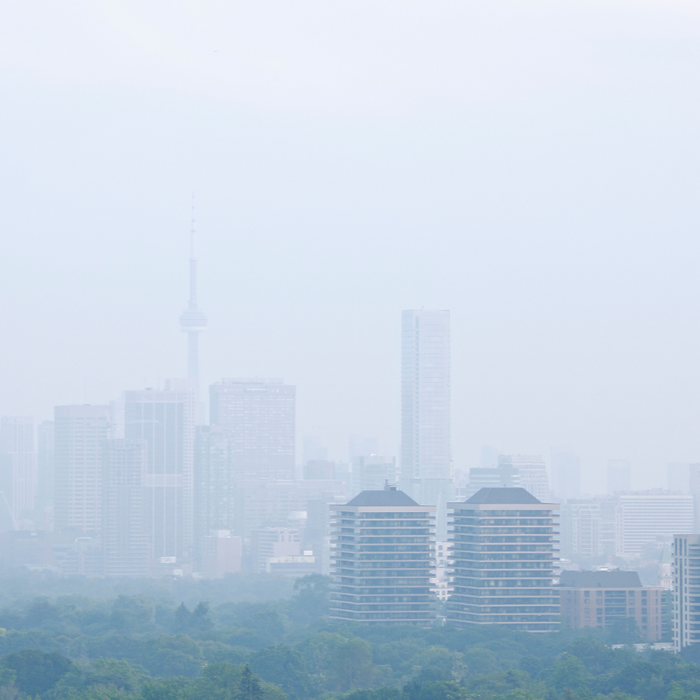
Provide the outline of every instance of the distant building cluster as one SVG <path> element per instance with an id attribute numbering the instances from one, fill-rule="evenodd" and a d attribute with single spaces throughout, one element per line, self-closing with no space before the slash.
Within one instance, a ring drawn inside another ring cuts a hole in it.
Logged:
<path id="1" fill-rule="evenodd" d="M 316 572 L 333 576 L 332 618 L 339 620 L 427 625 L 442 617 L 456 625 L 499 624 L 533 632 L 548 632 L 560 626 L 609 628 L 631 618 L 645 641 L 672 640 L 676 650 L 700 640 L 700 534 L 700 512 L 700 465 L 669 464 L 667 490 L 633 491 L 631 466 L 627 460 L 610 461 L 606 496 L 585 495 L 581 487 L 581 461 L 570 447 L 553 448 L 548 467 L 542 455 L 505 453 L 488 446 L 472 469 L 455 469 L 451 451 L 450 313 L 445 310 L 404 310 L 401 329 L 401 441 L 399 457 L 379 450 L 376 438 L 356 435 L 350 438 L 347 461 L 333 461 L 318 436 L 304 437 L 301 464 L 297 463 L 296 387 L 276 378 L 224 378 L 209 387 L 208 396 L 200 394 L 199 341 L 208 321 L 198 304 L 195 238 L 193 230 L 190 259 L 190 298 L 179 324 L 188 337 L 188 378 L 166 381 L 163 387 L 129 390 L 107 405 L 57 405 L 52 420 L 35 424 L 29 416 L 7 416 L 0 418 L 0 563 L 52 568 L 69 575 L 222 577 L 242 570 L 296 577 Z"/>

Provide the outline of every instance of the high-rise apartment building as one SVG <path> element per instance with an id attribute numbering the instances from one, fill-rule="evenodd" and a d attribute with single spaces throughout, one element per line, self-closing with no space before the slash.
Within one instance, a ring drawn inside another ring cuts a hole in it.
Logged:
<path id="1" fill-rule="evenodd" d="M 608 494 L 613 495 L 618 493 L 632 490 L 631 465 L 628 460 L 617 459 L 608 461 L 607 472 L 607 480 Z"/>
<path id="2" fill-rule="evenodd" d="M 700 534 L 678 534 L 674 536 L 673 553 L 673 639 L 674 651 L 679 652 L 685 647 L 700 643 L 700 615 L 698 615 L 700 604 Z"/>
<path id="3" fill-rule="evenodd" d="M 554 569 L 558 558 L 555 546 L 558 504 L 542 503 L 524 488 L 483 488 L 465 502 L 448 504 L 452 514 L 453 593 L 448 602 L 448 619 L 456 625 L 497 624 L 533 632 L 545 632 L 557 629 L 559 614 L 558 590 L 553 586 Z"/>
<path id="4" fill-rule="evenodd" d="M 103 443 L 102 460 L 102 550 L 104 561 L 104 573 L 108 576 L 145 576 L 149 573 L 150 547 L 144 528 L 144 482 L 147 464 L 147 442 L 142 440 L 110 439 Z"/>
<path id="5" fill-rule="evenodd" d="M 228 432 L 231 437 L 231 457 L 236 479 L 293 480 L 295 475 L 295 399 L 296 387 L 284 384 L 280 379 L 224 379 L 210 387 L 210 412 L 211 424 Z"/>
<path id="6" fill-rule="evenodd" d="M 193 533 L 193 474 L 194 452 L 194 392 L 188 380 L 170 380 L 162 390 L 150 389 L 124 392 L 124 433 L 127 440 L 146 441 L 146 471 L 144 477 L 144 528 L 150 542 L 152 563 L 175 564 L 191 556 Z"/>
<path id="7" fill-rule="evenodd" d="M 34 513 L 37 478 L 36 453 L 34 449 L 34 425 L 32 417 L 4 417 L 0 420 L 0 474 L 3 496 L 9 506 L 15 529 L 19 529 L 20 521 L 33 519 Z"/>
<path id="8" fill-rule="evenodd" d="M 580 459 L 571 448 L 563 447 L 557 447 L 552 449 L 551 454 L 551 488 L 556 497 L 564 501 L 579 498 L 581 494 L 581 470 Z"/>
<path id="9" fill-rule="evenodd" d="M 363 491 L 346 504 L 332 504 L 332 565 L 333 587 L 331 595 L 331 619 L 372 623 L 415 624 L 429 627 L 436 616 L 431 594 L 431 578 L 433 574 L 434 506 L 422 506 L 394 486 L 387 486 L 383 489 Z"/>
<path id="10" fill-rule="evenodd" d="M 104 440 L 109 439 L 111 418 L 108 406 L 74 405 L 55 407 L 55 503 L 54 520 L 56 530 L 75 529 L 87 535 L 98 536 L 101 530 L 102 484 L 102 453 Z"/>
<path id="11" fill-rule="evenodd" d="M 450 363 L 450 315 L 448 310 L 405 310 L 402 315 L 402 421 L 401 444 L 401 483 L 405 491 L 422 502 L 445 507 L 451 486 Z"/>

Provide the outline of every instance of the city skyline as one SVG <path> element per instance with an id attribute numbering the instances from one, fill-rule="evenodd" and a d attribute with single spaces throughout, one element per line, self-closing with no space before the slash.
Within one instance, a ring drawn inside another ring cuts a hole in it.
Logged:
<path id="1" fill-rule="evenodd" d="M 1 114 L 7 142 L 2 164 L 6 249 L 13 251 L 0 262 L 3 328 L 12 330 L 0 351 L 5 373 L 0 415 L 32 415 L 37 423 L 49 420 L 54 404 L 102 403 L 126 388 L 158 387 L 166 377 L 184 377 L 188 350 L 177 321 L 186 303 L 191 196 L 196 193 L 199 299 L 211 322 L 199 339 L 202 387 L 227 376 L 278 376 L 298 388 L 298 433 L 323 428 L 332 453 L 339 454 L 351 432 L 378 436 L 383 453 L 398 455 L 400 423 L 399 313 L 411 308 L 451 309 L 453 452 L 456 467 L 476 463 L 482 445 L 495 445 L 506 454 L 548 454 L 553 445 L 571 445 L 581 460 L 583 492 L 604 481 L 608 459 L 630 459 L 641 487 L 658 486 L 665 463 L 700 460 L 699 351 L 696 300 L 699 296 L 695 169 L 697 93 L 698 56 L 680 50 L 698 30 L 697 15 L 687 3 L 576 3 L 564 7 L 488 4 L 476 8 L 440 3 L 426 13 L 411 5 L 371 13 L 365 5 L 322 7 L 303 22 L 291 7 L 276 8 L 280 22 L 268 23 L 265 2 L 252 8 L 184 5 L 165 22 L 147 6 L 125 5 L 118 17 L 97 6 L 82 23 L 44 2 L 15 8 L 0 32 L 8 51 L 0 60 L 0 75 L 9 107 Z"/>

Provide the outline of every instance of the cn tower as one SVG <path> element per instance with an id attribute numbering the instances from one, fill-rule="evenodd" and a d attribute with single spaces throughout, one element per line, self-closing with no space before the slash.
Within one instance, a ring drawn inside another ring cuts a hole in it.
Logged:
<path id="1" fill-rule="evenodd" d="M 194 226 L 194 218 L 192 218 L 191 226 L 189 267 L 190 275 L 190 293 L 188 306 L 180 316 L 179 322 L 182 331 L 188 334 L 188 377 L 194 386 L 195 394 L 195 411 L 198 421 L 202 419 L 199 401 L 200 392 L 199 379 L 199 334 L 206 329 L 207 319 L 205 313 L 198 308 L 197 299 L 197 268 L 196 245 L 196 234 Z"/>

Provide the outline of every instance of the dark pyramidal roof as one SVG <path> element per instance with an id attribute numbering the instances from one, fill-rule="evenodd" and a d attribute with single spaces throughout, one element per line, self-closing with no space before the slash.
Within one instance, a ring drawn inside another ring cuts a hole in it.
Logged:
<path id="1" fill-rule="evenodd" d="M 420 505 L 406 494 L 393 486 L 386 486 L 381 490 L 367 490 L 363 491 L 346 504 L 349 506 L 416 506 Z"/>
<path id="2" fill-rule="evenodd" d="M 628 571 L 614 570 L 612 571 L 562 571 L 560 582 L 561 587 L 592 588 L 641 588 L 642 584 L 637 571 Z"/>
<path id="3" fill-rule="evenodd" d="M 465 502 L 471 504 L 536 504 L 541 502 L 526 490 L 520 487 L 497 487 L 493 488 L 482 488 Z"/>

